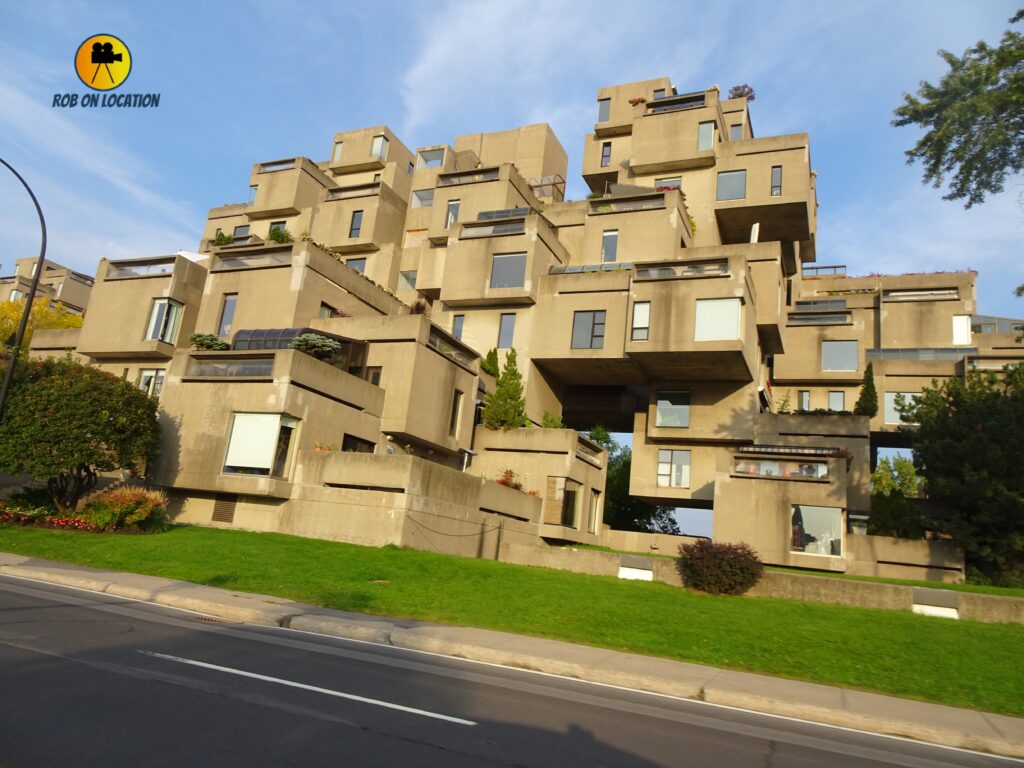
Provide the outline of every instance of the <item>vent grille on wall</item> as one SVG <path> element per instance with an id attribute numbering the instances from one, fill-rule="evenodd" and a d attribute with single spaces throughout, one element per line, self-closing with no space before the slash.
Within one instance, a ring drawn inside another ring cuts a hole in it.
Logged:
<path id="1" fill-rule="evenodd" d="M 229 494 L 218 494 L 215 499 L 212 517 L 212 521 L 229 524 L 233 523 L 238 497 L 237 495 Z"/>

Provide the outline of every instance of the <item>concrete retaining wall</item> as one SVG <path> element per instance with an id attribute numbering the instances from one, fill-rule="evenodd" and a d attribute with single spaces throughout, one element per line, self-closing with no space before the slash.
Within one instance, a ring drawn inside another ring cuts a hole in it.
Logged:
<path id="1" fill-rule="evenodd" d="M 913 587 L 867 582 L 845 579 L 766 571 L 758 584 L 747 594 L 756 597 L 770 597 L 813 601 L 868 608 L 910 611 L 913 604 Z"/>

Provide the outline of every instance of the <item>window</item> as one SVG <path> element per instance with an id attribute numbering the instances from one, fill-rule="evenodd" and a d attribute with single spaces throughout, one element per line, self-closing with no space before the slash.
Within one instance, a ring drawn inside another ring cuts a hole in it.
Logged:
<path id="1" fill-rule="evenodd" d="M 164 298 L 154 300 L 145 338 L 147 340 L 157 340 L 172 344 L 175 343 L 183 309 L 183 305 L 173 300 Z"/>
<path id="2" fill-rule="evenodd" d="M 493 289 L 498 288 L 524 288 L 526 260 L 527 253 L 515 253 L 513 254 L 496 254 L 493 258 L 489 287 Z"/>
<path id="3" fill-rule="evenodd" d="M 453 437 L 457 435 L 461 412 L 463 399 L 463 393 L 456 389 L 453 393 L 449 423 L 448 434 Z"/>
<path id="4" fill-rule="evenodd" d="M 397 286 L 399 290 L 414 290 L 416 281 L 417 273 L 416 269 L 409 271 L 403 271 L 399 273 L 398 286 Z"/>
<path id="5" fill-rule="evenodd" d="M 843 391 L 829 391 L 828 398 L 828 410 L 833 411 L 841 411 L 845 410 L 845 396 Z"/>
<path id="6" fill-rule="evenodd" d="M 955 345 L 968 345 L 972 343 L 971 328 L 971 315 L 954 315 L 952 319 L 953 326 L 953 339 L 952 343 Z"/>
<path id="7" fill-rule="evenodd" d="M 631 341 L 649 341 L 650 302 L 635 302 L 633 306 L 632 326 Z"/>
<path id="8" fill-rule="evenodd" d="M 17 301 L 25 297 L 26 293 L 17 289 L 11 289 L 9 301 Z"/>
<path id="9" fill-rule="evenodd" d="M 712 149 L 714 137 L 714 122 L 703 122 L 698 125 L 698 151 L 704 151 Z"/>
<path id="10" fill-rule="evenodd" d="M 407 174 L 412 174 L 414 170 L 414 164 L 411 162 L 409 162 L 407 168 Z"/>
<path id="11" fill-rule="evenodd" d="M 690 484 L 691 451 L 686 450 L 658 450 L 658 464 L 657 487 L 675 487 L 688 488 Z"/>
<path id="12" fill-rule="evenodd" d="M 719 172 L 717 179 L 717 192 L 716 199 L 719 201 L 745 199 L 746 170 L 737 171 Z"/>
<path id="13" fill-rule="evenodd" d="M 360 274 L 364 274 L 366 266 L 366 258 L 352 258 L 354 259 L 349 259 L 345 262 L 347 267 Z"/>
<path id="14" fill-rule="evenodd" d="M 458 220 L 460 205 L 460 199 L 448 200 L 445 221 L 445 229 L 450 229 Z"/>
<path id="15" fill-rule="evenodd" d="M 803 505 L 794 505 L 791 522 L 791 551 L 830 556 L 842 556 L 842 536 L 844 528 L 842 510 L 838 508 Z"/>
<path id="16" fill-rule="evenodd" d="M 588 532 L 597 534 L 598 522 L 600 518 L 600 501 L 601 493 L 595 489 L 591 489 L 590 507 L 587 528 Z"/>
<path id="17" fill-rule="evenodd" d="M 360 236 L 363 216 L 363 210 L 357 210 L 353 211 L 350 223 L 349 238 L 356 238 Z"/>
<path id="18" fill-rule="evenodd" d="M 666 187 L 676 189 L 681 189 L 681 177 L 677 176 L 673 177 L 661 178 L 655 179 L 655 188 L 660 189 Z"/>
<path id="19" fill-rule="evenodd" d="M 333 148 L 331 161 L 331 165 L 336 166 L 341 163 L 343 147 L 343 142 L 336 142 Z"/>
<path id="20" fill-rule="evenodd" d="M 563 492 L 561 516 L 560 522 L 562 526 L 576 528 L 577 512 L 580 484 L 566 478 Z"/>
<path id="21" fill-rule="evenodd" d="M 139 377 L 137 384 L 140 390 L 152 397 L 158 398 L 162 390 L 164 379 L 165 369 L 141 369 L 139 373 Z"/>
<path id="22" fill-rule="evenodd" d="M 444 149 L 422 150 L 418 156 L 418 161 L 419 167 L 426 168 L 432 168 L 439 167 L 443 164 L 444 156 Z"/>
<path id="23" fill-rule="evenodd" d="M 429 207 L 433 204 L 434 188 L 429 189 L 417 190 L 413 192 L 413 198 L 411 204 L 411 208 Z"/>
<path id="24" fill-rule="evenodd" d="M 821 371 L 856 371 L 858 367 L 858 341 L 821 341 Z"/>
<path id="25" fill-rule="evenodd" d="M 378 159 L 382 162 L 386 161 L 389 141 L 385 136 L 381 135 L 373 137 L 371 151 L 371 156 Z"/>
<path id="26" fill-rule="evenodd" d="M 248 205 L 253 205 L 255 201 L 257 195 L 258 189 L 258 185 L 250 185 L 250 190 L 249 194 Z"/>
<path id="27" fill-rule="evenodd" d="M 451 333 L 454 338 L 461 341 L 463 332 L 464 322 L 465 315 L 457 314 L 452 317 L 452 324 Z"/>
<path id="28" fill-rule="evenodd" d="M 598 123 L 607 122 L 610 117 L 610 99 L 598 99 L 598 116 L 597 121 Z"/>
<path id="29" fill-rule="evenodd" d="M 235 413 L 233 420 L 223 472 L 237 474 L 270 475 L 280 477 L 286 476 L 289 470 L 292 440 L 298 421 L 291 417 L 280 414 L 256 413 Z"/>
<path id="30" fill-rule="evenodd" d="M 499 332 L 497 346 L 498 349 L 508 349 L 513 346 L 515 319 L 515 313 L 509 313 L 500 315 Z"/>
<path id="31" fill-rule="evenodd" d="M 574 314 L 571 344 L 572 349 L 603 349 L 606 313 L 603 309 L 599 311 L 576 311 Z"/>
<path id="32" fill-rule="evenodd" d="M 694 336 L 695 341 L 739 340 L 740 336 L 740 298 L 724 299 L 696 300 L 696 316 Z"/>
<path id="33" fill-rule="evenodd" d="M 233 236 L 236 239 L 246 237 L 249 235 L 249 225 L 241 225 L 234 227 Z"/>
<path id="34" fill-rule="evenodd" d="M 662 88 L 654 89 L 653 94 L 653 99 L 656 100 L 664 98 L 666 94 L 666 89 Z"/>
<path id="35" fill-rule="evenodd" d="M 276 231 L 284 231 L 286 228 L 286 221 L 277 221 L 270 224 L 269 232 L 272 233 Z"/>
<path id="36" fill-rule="evenodd" d="M 370 383 L 376 386 L 380 386 L 382 368 L 379 366 L 366 367 L 366 380 Z"/>
<path id="37" fill-rule="evenodd" d="M 905 420 L 900 413 L 899 406 L 901 403 L 905 405 L 913 405 L 921 394 L 919 393 L 903 392 L 885 392 L 883 397 L 884 403 L 884 424 L 913 424 L 914 422 Z"/>
<path id="38" fill-rule="evenodd" d="M 617 254 L 618 234 L 618 230 L 606 230 L 603 232 L 602 245 L 602 262 L 615 262 Z"/>
<path id="39" fill-rule="evenodd" d="M 223 299 L 217 336 L 221 337 L 230 337 L 237 299 L 237 294 L 231 294 L 224 294 Z"/>
<path id="40" fill-rule="evenodd" d="M 608 142 L 603 142 L 601 148 L 601 155 L 600 166 L 605 167 L 610 166 L 612 142 Z"/>
<path id="41" fill-rule="evenodd" d="M 685 428 L 689 426 L 690 404 L 690 393 L 686 391 L 659 391 L 657 394 L 655 427 Z"/>
<path id="42" fill-rule="evenodd" d="M 732 124 L 730 127 L 730 140 L 736 141 L 737 140 L 741 140 L 743 136 L 743 128 L 742 124 Z"/>
<path id="43" fill-rule="evenodd" d="M 811 410 L 810 405 L 810 391 L 806 390 L 800 390 L 798 393 L 798 410 L 805 411 Z"/>
<path id="44" fill-rule="evenodd" d="M 773 166 L 771 170 L 771 196 L 781 196 L 782 192 L 782 166 Z"/>
<path id="45" fill-rule="evenodd" d="M 324 302 L 321 302 L 318 314 L 319 319 L 329 319 L 344 316 L 341 312 L 332 306 Z"/>
<path id="46" fill-rule="evenodd" d="M 343 452 L 368 453 L 373 453 L 375 449 L 375 443 L 349 434 L 344 434 L 341 447 Z"/>

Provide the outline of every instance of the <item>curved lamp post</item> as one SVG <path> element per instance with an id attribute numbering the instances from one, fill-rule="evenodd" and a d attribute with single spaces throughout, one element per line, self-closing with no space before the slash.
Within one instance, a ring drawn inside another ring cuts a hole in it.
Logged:
<path id="1" fill-rule="evenodd" d="M 10 356 L 0 391 L 0 421 L 2 421 L 4 407 L 12 381 L 16 363 L 27 328 L 33 303 L 40 279 L 45 267 L 45 255 L 47 240 L 47 234 L 45 220 L 36 196 L 24 178 L 8 163 L 0 157 L 0 163 L 13 173 L 25 188 L 32 200 L 39 218 L 41 229 L 41 246 L 38 260 L 19 326 L 15 336 L 14 343 L 10 350 Z"/>

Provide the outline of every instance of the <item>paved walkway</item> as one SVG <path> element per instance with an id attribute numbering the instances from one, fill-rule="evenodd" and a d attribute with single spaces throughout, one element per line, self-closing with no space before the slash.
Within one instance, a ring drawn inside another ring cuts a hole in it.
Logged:
<path id="1" fill-rule="evenodd" d="M 2 574 L 95 591 L 185 609 L 240 622 L 276 626 L 516 667 L 591 681 L 886 734 L 909 737 L 933 743 L 1024 758 L 1024 719 L 1016 718 L 857 691 L 608 650 L 564 642 L 486 630 L 430 624 L 334 611 L 273 597 L 241 593 L 156 577 L 101 570 L 8 554 L 0 553 L 0 570 Z"/>

